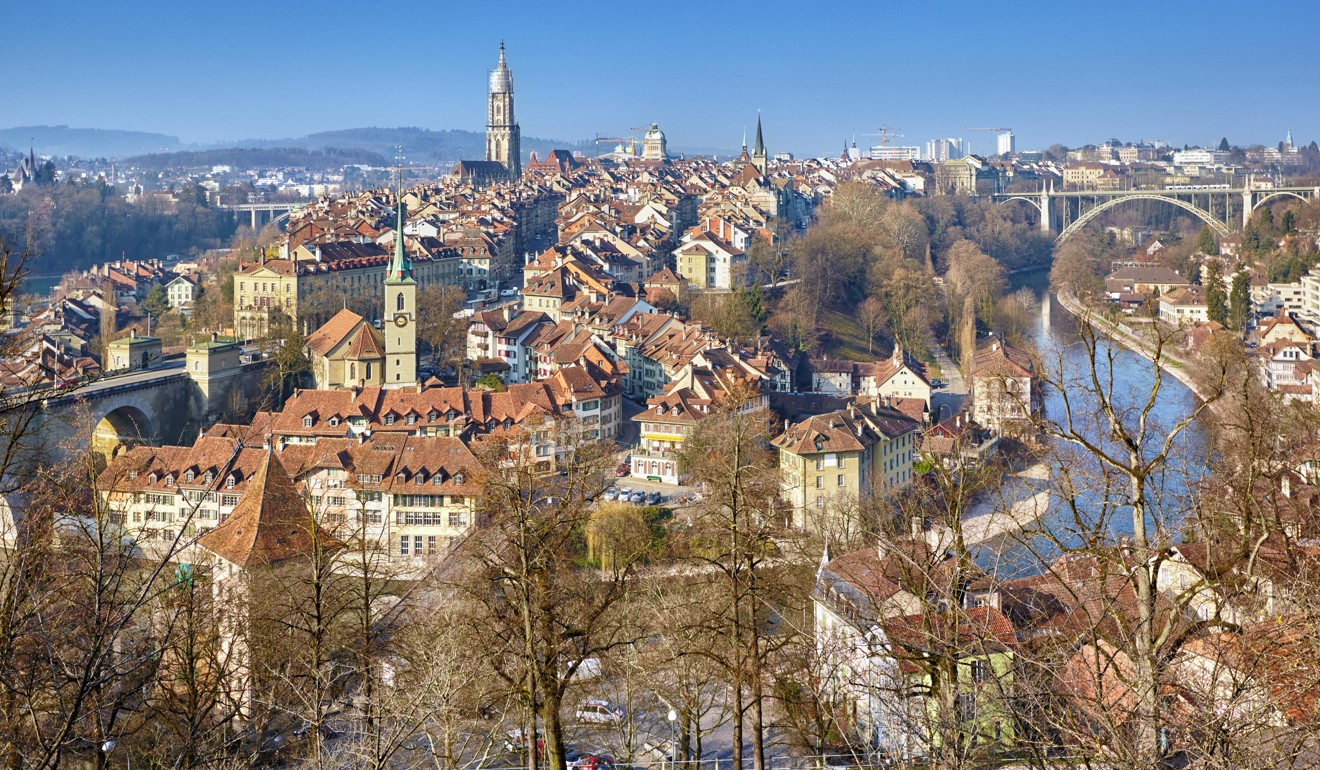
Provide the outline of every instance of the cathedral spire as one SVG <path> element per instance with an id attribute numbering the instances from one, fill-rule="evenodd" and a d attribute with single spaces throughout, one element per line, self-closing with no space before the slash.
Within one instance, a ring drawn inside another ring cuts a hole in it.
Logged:
<path id="1" fill-rule="evenodd" d="M 506 67 L 505 52 L 505 44 L 502 38 L 500 42 L 500 46 L 499 67 Z"/>
<path id="2" fill-rule="evenodd" d="M 756 154 L 765 155 L 765 149 L 763 139 L 760 113 L 758 112 L 758 118 L 756 134 L 755 145 L 753 152 Z"/>

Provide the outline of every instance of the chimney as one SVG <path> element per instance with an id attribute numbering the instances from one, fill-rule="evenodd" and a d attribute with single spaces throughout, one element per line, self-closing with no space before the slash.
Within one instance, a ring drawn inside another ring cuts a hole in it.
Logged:
<path id="1" fill-rule="evenodd" d="M 213 331 L 211 334 L 211 341 L 214 342 L 218 342 L 218 332 Z"/>

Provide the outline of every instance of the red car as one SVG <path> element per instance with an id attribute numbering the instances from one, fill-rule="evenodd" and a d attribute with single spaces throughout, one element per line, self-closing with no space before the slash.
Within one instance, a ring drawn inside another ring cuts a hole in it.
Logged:
<path id="1" fill-rule="evenodd" d="M 614 770 L 615 762 L 612 757 L 591 754 L 587 754 L 580 757 L 571 763 L 570 767 L 574 770 Z"/>

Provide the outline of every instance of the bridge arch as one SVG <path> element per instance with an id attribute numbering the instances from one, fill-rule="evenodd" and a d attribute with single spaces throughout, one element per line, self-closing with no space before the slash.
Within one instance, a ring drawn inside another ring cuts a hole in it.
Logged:
<path id="1" fill-rule="evenodd" d="M 1025 195 L 1014 195 L 1012 196 L 999 199 L 999 203 L 1007 203 L 1015 201 L 1020 201 L 1026 203 L 1039 212 L 1043 217 L 1046 213 L 1042 211 L 1038 199 L 1039 196 L 1033 197 L 1029 197 Z"/>
<path id="2" fill-rule="evenodd" d="M 1299 192 L 1291 190 L 1275 190 L 1266 195 L 1255 202 L 1252 209 L 1253 212 L 1272 199 L 1290 196 L 1295 198 L 1304 202 L 1311 200 Z"/>
<path id="3" fill-rule="evenodd" d="M 1068 225 L 1060 234 L 1056 240 L 1056 246 L 1061 244 L 1101 214 L 1118 205 L 1132 201 L 1145 200 L 1161 201 L 1175 206 L 1189 212 L 1205 223 L 1220 237 L 1230 235 L 1230 228 L 1208 212 L 1184 200 L 1168 195 L 1134 193 L 1134 194 L 1111 198 L 1089 210 Z"/>
<path id="4" fill-rule="evenodd" d="M 93 427 L 91 443 L 93 450 L 107 458 L 111 458 L 134 446 L 157 443 L 159 434 L 158 429 L 148 409 L 136 404 L 122 404 L 108 411 Z"/>

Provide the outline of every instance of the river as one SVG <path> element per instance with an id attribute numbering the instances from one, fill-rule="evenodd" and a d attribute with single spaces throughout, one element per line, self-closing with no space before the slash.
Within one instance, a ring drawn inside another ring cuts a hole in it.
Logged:
<path id="1" fill-rule="evenodd" d="M 1033 571 L 1060 552 L 1060 546 L 1077 547 L 1101 532 L 1109 543 L 1133 533 L 1130 507 L 1126 506 L 1126 486 L 1106 490 L 1099 464 L 1087 452 L 1056 442 L 1048 448 L 1049 481 L 1018 481 L 1033 491 L 1050 490 L 1049 506 L 1034 532 L 1004 542 L 982 554 L 980 561 L 1002 573 Z M 1027 287 L 1035 296 L 1040 306 L 1033 341 L 1050 381 L 1065 383 L 1066 390 L 1046 387 L 1045 412 L 1048 419 L 1064 422 L 1069 402 L 1080 433 L 1101 446 L 1113 447 L 1108 428 L 1095 416 L 1095 397 L 1082 385 L 1089 385 L 1091 365 L 1077 334 L 1077 322 L 1049 292 L 1048 271 L 1035 271 L 1010 277 L 1012 291 Z M 1197 424 L 1179 436 L 1153 490 L 1151 510 L 1146 522 L 1161 526 L 1174 537 L 1192 510 L 1195 490 L 1208 465 L 1208 441 L 1204 430 Z M 1156 378 L 1152 362 L 1114 342 L 1102 341 L 1098 357 L 1103 381 L 1113 381 L 1110 389 L 1118 406 L 1126 412 L 1125 424 L 1133 424 L 1142 405 L 1149 399 Z M 1148 429 L 1147 451 L 1156 451 L 1174 426 L 1193 412 L 1198 402 L 1191 390 L 1173 377 L 1162 376 L 1151 413 L 1152 428 Z M 1080 488 L 1080 516 L 1061 493 L 1071 479 Z M 1111 474 L 1107 480 L 1111 485 L 1118 481 Z"/>

